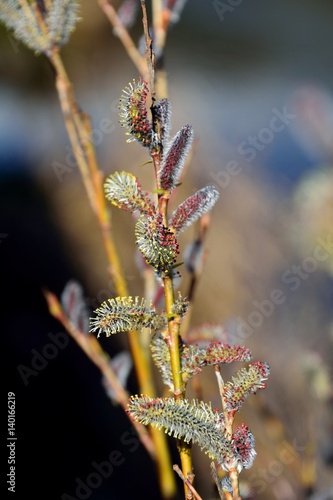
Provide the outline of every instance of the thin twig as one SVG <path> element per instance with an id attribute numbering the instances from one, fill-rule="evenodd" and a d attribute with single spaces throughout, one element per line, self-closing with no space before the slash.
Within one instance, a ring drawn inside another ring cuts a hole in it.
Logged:
<path id="1" fill-rule="evenodd" d="M 135 44 L 128 32 L 121 21 L 114 8 L 107 0 L 97 0 L 100 7 L 109 20 L 113 27 L 116 33 L 124 47 L 128 55 L 136 67 L 140 75 L 146 80 L 147 74 L 147 69 L 144 58 L 142 57 Z"/>
<path id="2" fill-rule="evenodd" d="M 228 470 L 229 477 L 231 481 L 232 488 L 233 494 L 232 500 L 242 500 L 240 496 L 239 489 L 239 474 L 236 468 L 235 468 Z"/>
<path id="3" fill-rule="evenodd" d="M 69 79 L 61 58 L 58 52 L 55 50 L 50 54 L 49 58 L 56 72 L 56 86 L 65 123 L 72 146 L 88 196 L 89 201 L 96 216 L 100 226 L 104 244 L 109 264 L 109 270 L 116 287 L 117 293 L 122 296 L 127 295 L 127 287 L 125 278 L 120 261 L 111 232 L 111 226 L 109 212 L 104 195 L 102 182 L 104 173 L 100 171 L 97 164 L 94 150 L 92 144 L 90 122 L 85 114 L 79 112 L 75 99 L 71 83 Z"/>
<path id="4" fill-rule="evenodd" d="M 225 495 L 223 491 L 220 478 L 219 478 L 215 463 L 216 462 L 211 462 L 211 472 L 212 476 L 217 488 L 220 498 L 223 500 L 225 499 Z"/>
<path id="5" fill-rule="evenodd" d="M 182 472 L 177 464 L 175 464 L 174 466 L 173 464 L 173 469 L 179 476 L 186 485 L 193 495 L 193 497 L 191 494 L 191 498 L 195 497 L 194 498 L 198 500 L 202 500 L 202 497 L 201 497 L 193 486 L 189 479 L 186 478 Z M 189 496 L 188 499 L 190 498 Z"/>
<path id="6" fill-rule="evenodd" d="M 234 419 L 233 413 L 229 412 L 226 406 L 226 403 L 223 394 L 224 382 L 221 373 L 220 369 L 220 365 L 214 365 L 215 373 L 217 379 L 221 400 L 222 408 L 224 416 L 225 428 L 227 433 L 231 438 L 232 434 L 232 430 Z M 233 495 L 232 500 L 241 500 L 239 492 L 239 474 L 237 468 L 233 468 L 228 471 L 229 477 L 231 481 L 233 491 Z"/>
<path id="7" fill-rule="evenodd" d="M 165 299 L 166 310 L 168 318 L 168 330 L 169 336 L 168 341 L 170 354 L 170 358 L 174 388 L 174 397 L 177 401 L 185 398 L 185 385 L 182 377 L 181 368 L 181 360 L 179 348 L 180 322 L 180 318 L 173 314 L 174 295 L 173 278 L 169 276 L 163 278 Z M 183 473 L 185 477 L 189 474 L 192 474 L 193 470 L 190 444 L 186 442 L 182 439 L 177 440 L 177 445 L 180 456 Z M 187 498 L 188 490 L 186 483 L 184 483 L 185 492 L 185 498 Z"/>
<path id="8" fill-rule="evenodd" d="M 185 398 L 185 387 L 181 372 L 181 361 L 179 347 L 180 321 L 180 317 L 173 314 L 173 305 L 175 300 L 174 293 L 174 288 L 172 276 L 165 276 L 163 280 L 166 312 L 168 317 L 168 340 L 174 388 L 174 396 L 175 400 L 180 400 Z M 141 4 L 143 16 L 143 22 L 146 47 L 146 54 L 150 88 L 152 100 L 152 111 L 154 107 L 155 91 L 155 56 L 152 45 L 152 40 L 149 33 L 148 21 L 145 0 L 141 0 Z M 193 474 L 193 470 L 190 445 L 182 439 L 177 439 L 177 445 L 180 456 L 184 477 L 188 477 Z M 158 208 L 163 220 L 163 224 L 168 228 L 168 208 L 169 192 L 164 195 L 158 195 Z M 156 187 L 159 191 L 160 186 L 158 173 L 160 166 L 162 152 L 158 150 L 151 154 L 153 162 L 155 175 Z M 184 489 L 185 498 L 188 498 L 189 490 L 185 482 Z"/>
<path id="9" fill-rule="evenodd" d="M 152 39 L 149 32 L 149 27 L 145 0 L 140 0 L 142 9 L 143 19 L 142 18 L 145 40 L 145 44 L 146 48 L 145 50 L 146 60 L 148 71 L 149 85 L 152 101 L 154 102 L 156 97 L 155 86 L 155 54 L 153 48 Z"/>
<path id="10" fill-rule="evenodd" d="M 229 412 L 228 411 L 224 397 L 223 398 L 224 381 L 221 374 L 220 365 L 216 364 L 218 365 L 214 365 L 215 373 L 217 380 L 221 401 L 223 413 L 224 415 L 225 427 L 227 431 L 230 436 L 232 435 L 232 430 L 233 418 Z"/>

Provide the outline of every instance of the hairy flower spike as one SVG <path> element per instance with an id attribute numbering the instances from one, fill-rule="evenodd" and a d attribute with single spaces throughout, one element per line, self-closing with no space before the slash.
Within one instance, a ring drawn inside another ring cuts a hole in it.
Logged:
<path id="1" fill-rule="evenodd" d="M 78 2 L 71 0 L 53 0 L 51 9 L 47 12 L 46 19 L 46 23 L 49 28 L 49 34 L 52 41 L 54 43 L 61 46 L 67 43 L 70 35 L 74 30 L 76 22 L 79 20 L 78 15 Z"/>
<path id="2" fill-rule="evenodd" d="M 159 175 L 162 189 L 169 191 L 173 190 L 176 186 L 181 174 L 187 156 L 192 144 L 194 135 L 192 127 L 189 125 L 185 125 L 176 135 L 172 140 L 168 148 L 164 151 Z"/>
<path id="3" fill-rule="evenodd" d="M 228 411 L 233 412 L 238 411 L 248 396 L 255 393 L 260 389 L 264 389 L 266 386 L 265 382 L 268 378 L 269 374 L 269 365 L 265 362 L 255 362 L 250 364 L 248 369 L 242 369 L 238 371 L 235 377 L 232 377 L 232 380 L 225 383 L 223 391 L 223 395 Z"/>
<path id="4" fill-rule="evenodd" d="M 146 327 L 157 330 L 165 327 L 166 322 L 164 318 L 158 315 L 154 308 L 146 306 L 146 300 L 135 297 L 134 301 L 132 297 L 117 297 L 114 299 L 109 299 L 103 303 L 100 307 L 95 310 L 96 317 L 91 319 L 91 332 L 98 332 L 98 338 L 103 331 L 107 336 L 115 333 L 134 330 L 138 330 Z"/>
<path id="5" fill-rule="evenodd" d="M 166 433 L 176 438 L 183 438 L 186 443 L 192 441 L 200 446 L 201 450 L 205 452 L 211 459 L 216 460 L 222 464 L 231 460 L 239 459 L 237 452 L 230 438 L 226 433 L 223 421 L 221 414 L 213 410 L 210 405 L 194 400 L 190 401 L 184 400 L 176 401 L 172 398 L 150 398 L 143 396 L 132 396 L 128 406 L 130 415 L 136 420 L 145 425 L 149 424 L 159 429 L 164 428 Z"/>
<path id="6" fill-rule="evenodd" d="M 140 78 L 137 83 L 133 78 L 133 82 L 128 85 L 123 91 L 124 94 L 121 96 L 119 108 L 120 108 L 119 121 L 122 126 L 127 128 L 127 135 L 132 136 L 126 141 L 129 142 L 136 140 L 145 147 L 151 147 L 155 141 L 152 125 L 147 116 L 146 102 L 148 93 L 148 84 Z"/>
<path id="7" fill-rule="evenodd" d="M 203 367 L 223 363 L 231 363 L 235 361 L 242 361 L 240 362 L 250 361 L 251 357 L 250 351 L 244 347 L 238 346 L 231 346 L 228 344 L 224 344 L 214 341 L 205 348 L 200 349 L 193 345 L 186 345 L 179 335 L 179 349 L 181 360 L 181 371 L 183 379 L 185 383 L 194 376 L 202 372 Z M 162 336 L 160 332 L 156 332 L 153 337 L 150 346 L 152 353 L 152 357 L 157 367 L 162 375 L 163 382 L 173 390 L 173 381 L 169 348 L 167 339 Z"/>
<path id="8" fill-rule="evenodd" d="M 72 31 L 73 31 L 76 23 L 79 19 L 78 14 L 78 4 L 76 0 L 54 0 L 49 2 L 50 6 L 49 10 L 41 10 L 38 2 L 34 1 L 25 3 L 27 4 L 23 7 L 21 0 L 8 0 L 0 2 L 0 18 L 8 28 L 13 30 L 16 38 L 35 51 L 43 53 L 47 55 L 52 48 L 66 44 Z M 37 13 L 37 8 L 43 18 L 46 30 L 43 30 L 38 20 Z"/>
<path id="9" fill-rule="evenodd" d="M 123 171 L 121 172 L 116 172 L 108 177 L 104 184 L 106 198 L 114 205 L 124 210 L 128 210 L 132 212 L 138 210 L 141 214 L 152 215 L 155 213 L 155 208 L 147 192 L 143 192 L 140 184 L 135 176 L 129 173 Z"/>
<path id="10" fill-rule="evenodd" d="M 134 24 L 136 20 L 137 14 L 139 10 L 139 2 L 136 0 L 124 0 L 118 9 L 117 14 L 123 26 L 127 29 L 131 28 Z M 118 29 L 114 28 L 113 32 L 117 35 L 117 30 Z"/>
<path id="11" fill-rule="evenodd" d="M 216 202 L 219 196 L 218 191 L 212 186 L 208 186 L 198 191 L 193 195 L 186 199 L 173 213 L 169 224 L 177 234 L 197 220 L 205 213 L 212 209 Z"/>
<path id="12" fill-rule="evenodd" d="M 130 353 L 124 350 L 113 356 L 111 360 L 109 361 L 109 365 L 112 369 L 117 377 L 122 387 L 125 388 L 127 383 L 128 378 L 133 365 L 132 357 Z M 115 405 L 118 401 L 117 395 L 113 387 L 104 375 L 102 379 L 102 384 L 107 394 Z"/>
<path id="13" fill-rule="evenodd" d="M 87 334 L 89 329 L 89 319 L 82 286 L 78 282 L 74 280 L 70 280 L 66 285 L 61 295 L 61 303 L 64 311 L 68 318 L 75 328 L 79 330 L 83 333 Z"/>
<path id="14" fill-rule="evenodd" d="M 155 271 L 160 275 L 170 275 L 175 264 L 176 258 L 179 253 L 179 246 L 175 235 L 167 228 L 163 224 L 162 215 L 158 214 L 158 215 L 147 217 L 141 217 L 136 224 L 135 229 L 136 242 L 140 251 L 144 256 L 148 264 L 154 267 Z"/>
<path id="15" fill-rule="evenodd" d="M 204 348 L 200 349 L 193 345 L 185 346 L 183 350 L 182 361 L 182 373 L 184 373 L 186 380 L 201 372 L 203 367 L 206 366 L 215 365 L 221 363 L 231 363 L 237 361 L 246 362 L 251 360 L 251 352 L 246 348 L 241 346 L 225 344 L 215 341 Z"/>
<path id="16" fill-rule="evenodd" d="M 254 460 L 256 456 L 256 452 L 254 448 L 255 441 L 253 435 L 247 426 L 243 422 L 242 425 L 236 427 L 235 431 L 232 436 L 233 441 L 236 448 L 241 458 L 242 462 L 244 468 L 249 469 L 253 464 Z"/>
<path id="17" fill-rule="evenodd" d="M 189 302 L 185 297 L 184 299 L 179 291 L 178 293 L 178 297 L 176 298 L 172 307 L 173 311 L 173 313 L 181 317 L 185 316 L 186 313 L 189 307 Z"/>
<path id="18" fill-rule="evenodd" d="M 160 141 L 163 146 L 168 140 L 171 127 L 171 108 L 170 101 L 166 98 L 158 101 L 153 109 L 155 130 L 158 137 L 159 137 Z"/>

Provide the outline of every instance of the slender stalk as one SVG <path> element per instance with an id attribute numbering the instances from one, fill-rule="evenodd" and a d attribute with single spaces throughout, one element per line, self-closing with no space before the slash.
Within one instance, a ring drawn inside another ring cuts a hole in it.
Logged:
<path id="1" fill-rule="evenodd" d="M 174 388 L 174 398 L 177 400 L 184 399 L 185 395 L 185 389 L 183 379 L 181 373 L 181 361 L 179 349 L 179 338 L 180 322 L 179 317 L 173 315 L 174 293 L 173 281 L 171 277 L 167 277 L 163 279 L 165 296 L 166 310 L 169 319 L 168 323 L 169 341 L 169 346 Z M 191 454 L 191 446 L 182 439 L 177 441 L 177 445 L 180 456 L 183 474 L 187 478 L 193 474 L 193 470 Z M 186 483 L 184 484 L 185 498 L 187 498 L 189 492 Z"/>
<path id="2" fill-rule="evenodd" d="M 97 0 L 100 7 L 106 16 L 109 20 L 116 32 L 128 55 L 136 67 L 140 75 L 145 79 L 146 77 L 147 69 L 144 58 L 142 57 L 133 41 L 128 32 L 119 18 L 113 6 L 106 0 Z"/>
<path id="3" fill-rule="evenodd" d="M 152 100 L 154 102 L 156 94 L 155 89 L 155 54 L 152 46 L 153 42 L 149 32 L 149 29 L 147 13 L 145 0 L 141 0 L 141 5 L 143 16 L 142 20 L 143 24 L 144 33 L 146 50 L 145 51 L 149 82 L 149 86 Z"/>
<path id="4" fill-rule="evenodd" d="M 242 500 L 240 496 L 239 487 L 239 474 L 237 470 L 238 469 L 232 469 L 230 470 L 229 471 L 229 479 L 230 477 L 233 493 L 233 495 L 232 500 Z"/>
<path id="5" fill-rule="evenodd" d="M 127 295 L 127 287 L 120 261 L 111 232 L 111 226 L 108 208 L 105 200 L 102 181 L 103 179 L 103 174 L 99 169 L 96 160 L 91 133 L 90 123 L 86 115 L 81 114 L 75 101 L 71 84 L 61 58 L 58 52 L 55 50 L 50 54 L 49 58 L 56 72 L 56 86 L 65 123 L 75 157 L 77 161 L 89 199 L 91 205 L 94 211 L 99 223 L 106 252 L 109 264 L 109 271 L 114 282 L 118 294 L 123 296 Z"/>
<path id="6" fill-rule="evenodd" d="M 168 338 L 174 389 L 174 398 L 177 400 L 184 399 L 185 395 L 185 387 L 181 372 L 181 361 L 179 349 L 180 318 L 173 313 L 174 295 L 174 288 L 172 276 L 165 276 L 163 280 L 166 312 L 168 317 Z M 145 0 L 141 0 L 141 4 L 143 15 L 143 23 L 146 46 L 146 56 L 149 78 L 152 103 L 152 114 L 154 110 L 155 90 L 155 55 L 152 46 L 152 40 L 149 33 L 146 5 Z M 177 440 L 177 446 L 180 456 L 183 476 L 189 481 L 194 479 L 191 452 L 191 446 L 182 439 Z M 168 227 L 168 209 L 169 193 L 166 192 L 162 195 L 158 194 L 158 205 L 159 213 L 162 215 L 164 227 Z M 160 189 L 159 174 L 162 151 L 156 151 L 151 154 L 153 162 L 155 177 L 156 187 L 159 192 Z M 191 493 L 185 481 L 184 488 L 185 499 L 192 497 Z M 155 3 L 155 9 L 159 5 Z"/>
<path id="7" fill-rule="evenodd" d="M 233 418 L 230 413 L 229 413 L 223 396 L 224 382 L 223 378 L 222 377 L 220 369 L 220 365 L 214 365 L 215 373 L 217 379 L 221 401 L 224 418 L 225 426 L 226 430 L 229 435 L 232 435 L 232 432 Z"/>
<path id="8" fill-rule="evenodd" d="M 181 359 L 179 349 L 180 322 L 180 318 L 173 313 L 173 305 L 175 300 L 173 280 L 171 276 L 165 276 L 163 280 L 166 313 L 168 317 L 168 341 L 174 389 L 174 399 L 179 400 L 185 398 L 185 387 L 181 372 Z M 191 454 L 191 446 L 180 438 L 177 442 L 177 446 L 180 456 L 183 474 L 187 478 L 193 477 L 193 468 Z M 167 215 L 169 197 L 167 192 L 163 195 L 158 195 L 158 202 L 159 212 L 162 216 L 165 227 L 168 227 L 168 213 Z M 157 173 L 159 171 L 160 153 L 152 155 L 156 180 L 157 188 L 159 188 L 159 183 Z M 186 481 L 183 486 L 186 500 L 190 494 Z"/>
<path id="9" fill-rule="evenodd" d="M 223 395 L 223 391 L 224 383 L 221 373 L 219 364 L 214 366 L 214 367 L 219 389 L 221 400 L 222 408 L 224 416 L 225 428 L 227 433 L 231 436 L 232 434 L 232 428 L 234 420 L 234 413 L 228 412 Z M 233 492 L 232 499 L 230 496 L 230 500 L 242 500 L 240 496 L 239 489 L 239 474 L 236 468 L 228 470 L 229 477 L 231 481 Z"/>
<path id="10" fill-rule="evenodd" d="M 218 472 L 216 468 L 215 462 L 211 462 L 211 472 L 212 476 L 217 488 L 220 498 L 220 499 L 224 500 L 227 498 L 224 493 L 222 488 L 221 481 L 219 477 Z M 229 498 L 229 500 L 233 500 L 231 499 Z"/>
<path id="11" fill-rule="evenodd" d="M 193 495 L 194 498 L 198 500 L 202 500 L 202 498 L 198 493 L 196 490 L 192 485 L 190 481 L 186 478 L 185 477 L 182 472 L 179 468 L 178 465 L 174 465 L 173 468 L 175 471 L 187 486 L 190 491 Z"/>
<path id="12" fill-rule="evenodd" d="M 169 338 L 169 347 L 171 360 L 171 364 L 173 376 L 174 394 L 175 399 L 184 399 L 184 384 L 181 373 L 181 361 L 179 349 L 179 332 L 180 322 L 178 317 L 173 317 L 174 291 L 172 277 L 163 278 L 165 299 L 166 311 L 169 318 L 168 324 Z"/>

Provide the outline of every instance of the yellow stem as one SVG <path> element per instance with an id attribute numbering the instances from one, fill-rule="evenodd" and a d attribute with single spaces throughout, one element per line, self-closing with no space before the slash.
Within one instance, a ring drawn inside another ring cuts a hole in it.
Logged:
<path id="1" fill-rule="evenodd" d="M 231 469 L 229 472 L 229 476 L 231 481 L 233 493 L 233 495 L 232 499 L 235 500 L 242 500 L 240 496 L 239 489 L 239 475 L 237 470 L 235 469 Z"/>
<path id="2" fill-rule="evenodd" d="M 179 349 L 179 337 L 180 321 L 178 316 L 174 317 L 172 312 L 174 300 L 174 291 L 172 277 L 167 277 L 163 279 L 164 287 L 166 310 L 168 318 L 169 346 L 174 388 L 174 398 L 177 400 L 184 399 L 185 395 L 185 389 L 181 371 L 181 361 Z M 187 478 L 192 476 L 193 470 L 190 445 L 183 440 L 178 440 L 177 445 L 180 456 L 183 475 Z M 185 500 L 189 492 L 187 486 L 185 482 L 184 488 Z"/>
<path id="3" fill-rule="evenodd" d="M 180 400 L 185 398 L 185 386 L 181 371 L 181 358 L 179 348 L 180 322 L 180 317 L 173 314 L 174 292 L 173 280 L 171 276 L 165 276 L 163 280 L 165 300 L 165 306 L 168 319 L 169 347 L 174 389 L 174 396 L 175 400 Z M 188 479 L 193 477 L 193 471 L 190 445 L 181 439 L 177 441 L 177 445 L 180 456 L 183 475 Z M 168 226 L 167 217 L 168 197 L 163 195 L 159 197 L 159 210 L 163 217 L 164 225 Z M 190 493 L 188 486 L 184 483 L 185 500 Z M 156 172 L 157 172 L 156 163 L 157 157 L 153 157 Z"/>
<path id="4" fill-rule="evenodd" d="M 166 311 L 169 318 L 168 322 L 169 340 L 169 346 L 173 378 L 175 399 L 184 398 L 184 383 L 181 374 L 181 361 L 179 349 L 179 330 L 180 324 L 179 317 L 173 317 L 174 291 L 172 277 L 166 277 L 163 280 L 164 288 Z"/>

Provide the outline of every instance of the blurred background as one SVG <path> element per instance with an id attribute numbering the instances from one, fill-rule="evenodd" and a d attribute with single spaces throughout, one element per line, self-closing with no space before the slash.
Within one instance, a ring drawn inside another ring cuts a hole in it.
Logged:
<path id="1" fill-rule="evenodd" d="M 258 455 L 251 469 L 241 474 L 243 497 L 270 500 L 333 499 L 333 394 L 332 390 L 333 294 L 333 142 L 332 3 L 327 0 L 208 2 L 188 0 L 178 23 L 168 33 L 165 57 L 169 97 L 172 105 L 172 134 L 188 122 L 195 128 L 195 147 L 187 175 L 178 191 L 175 204 L 206 184 L 214 184 L 222 194 L 213 212 L 206 244 L 207 260 L 196 292 L 192 327 L 208 322 L 224 325 L 234 342 L 248 345 L 255 360 L 266 360 L 272 368 L 266 391 L 247 400 L 239 416 L 254 432 Z M 109 277 L 100 235 L 71 152 L 54 85 L 54 78 L 49 62 L 27 49 L 0 25 L 0 247 L 2 302 L 2 330 L 5 336 L 4 361 L 7 367 L 5 390 L 17 393 L 17 493 L 19 497 L 111 499 L 160 497 L 153 464 L 141 446 L 131 454 L 118 437 L 132 428 L 120 409 L 110 403 L 102 385 L 100 374 L 72 340 L 41 368 L 31 362 L 63 327 L 49 315 L 41 289 L 45 286 L 59 296 L 69 279 L 79 280 L 91 310 L 116 293 Z M 124 169 L 137 175 L 146 189 L 152 188 L 149 167 L 139 168 L 147 159 L 146 151 L 136 143 L 126 144 L 124 131 L 118 124 L 118 101 L 124 87 L 138 74 L 97 3 L 81 0 L 81 20 L 62 54 L 80 106 L 92 117 L 97 155 L 105 175 Z M 134 223 L 129 215 L 112 208 L 112 218 L 118 246 L 131 294 L 143 294 L 143 281 L 135 259 Z M 126 462 L 97 488 L 77 494 L 78 478 L 84 482 L 94 469 L 91 463 L 105 461 L 112 450 L 120 450 Z M 209 460 L 194 447 L 194 463 L 198 490 L 204 499 L 216 498 L 209 472 Z M 205 400 L 220 406 L 213 369 L 199 375 Z M 125 336 L 99 339 L 111 357 L 127 347 Z M 129 32 L 138 44 L 142 34 L 141 14 Z M 180 238 L 182 250 L 196 236 L 195 226 Z M 186 292 L 189 278 L 183 269 L 179 288 Z M 135 375 L 131 372 L 127 390 L 137 392 Z M 101 125 L 106 118 L 113 122 L 106 133 Z M 174 463 L 178 460 L 174 442 L 170 442 Z M 225 369 L 226 379 L 238 367 Z"/>

